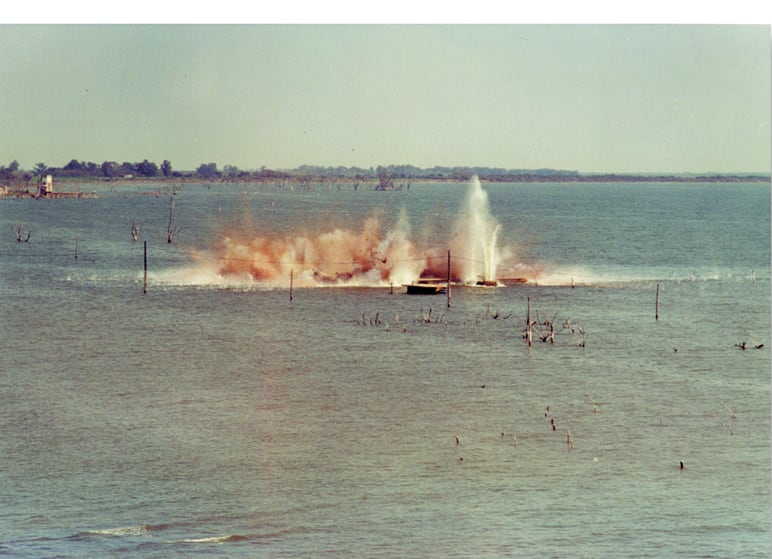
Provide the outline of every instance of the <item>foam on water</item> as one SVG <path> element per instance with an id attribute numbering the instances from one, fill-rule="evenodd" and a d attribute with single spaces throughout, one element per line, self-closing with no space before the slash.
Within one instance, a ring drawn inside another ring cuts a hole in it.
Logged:
<path id="1" fill-rule="evenodd" d="M 191 265 L 175 268 L 170 268 L 148 274 L 148 282 L 152 284 L 156 283 L 168 286 L 180 286 L 203 287 L 213 286 L 218 287 L 252 288 L 257 286 L 255 280 L 246 272 L 238 274 L 222 274 L 214 263 L 201 262 L 197 265 Z"/>
<path id="2" fill-rule="evenodd" d="M 211 537 L 195 538 L 176 540 L 170 543 L 180 544 L 178 543 L 195 544 L 221 544 L 225 543 L 249 541 L 250 537 L 239 535 L 227 535 L 223 536 L 215 536 Z"/>
<path id="3" fill-rule="evenodd" d="M 144 535 L 152 531 L 156 531 L 163 528 L 146 524 L 144 525 L 128 526 L 100 529 L 89 530 L 78 534 L 81 536 L 100 536 L 123 537 Z"/>
<path id="4" fill-rule="evenodd" d="M 167 526 L 158 526 L 147 524 L 142 525 L 128 526 L 89 530 L 78 533 L 73 537 L 77 539 L 95 537 L 126 538 L 140 536 L 146 536 L 154 532 L 160 532 L 166 529 Z M 174 544 L 221 544 L 225 543 L 249 541 L 251 538 L 247 536 L 236 534 L 230 534 L 228 535 L 184 538 L 172 540 L 167 543 Z"/>

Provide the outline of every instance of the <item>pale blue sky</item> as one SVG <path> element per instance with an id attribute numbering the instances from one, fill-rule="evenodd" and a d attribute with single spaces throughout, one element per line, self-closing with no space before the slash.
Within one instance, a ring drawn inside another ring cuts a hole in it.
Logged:
<path id="1" fill-rule="evenodd" d="M 305 164 L 366 167 L 391 164 L 573 169 L 583 172 L 770 172 L 770 27 L 733 25 L 405 25 L 85 26 L 0 26 L 0 164 L 16 159 L 26 169 L 40 162 L 61 167 L 73 158 L 88 161 L 171 161 L 174 169 L 193 169 L 206 161 L 243 168 L 290 168 Z"/>

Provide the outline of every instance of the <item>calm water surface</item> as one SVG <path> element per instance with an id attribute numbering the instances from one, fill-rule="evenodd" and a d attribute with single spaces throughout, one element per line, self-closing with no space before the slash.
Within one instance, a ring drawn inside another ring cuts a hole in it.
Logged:
<path id="1" fill-rule="evenodd" d="M 176 241 L 165 243 L 170 197 L 135 194 L 146 187 L 99 188 L 96 200 L 0 200 L 0 217 L 0 555 L 11 557 L 657 557 L 770 557 L 770 187 L 756 184 L 690 184 L 486 185 L 491 213 L 501 225 L 500 244 L 516 248 L 523 263 L 541 271 L 537 282 L 513 287 L 453 289 L 450 309 L 444 296 L 406 296 L 401 287 L 295 288 L 291 302 L 288 287 L 218 281 L 195 257 L 235 228 L 278 236 L 325 230 L 335 224 L 355 228 L 377 210 L 387 230 L 404 209 L 418 242 L 442 246 L 462 208 L 466 185 L 417 184 L 402 192 L 338 191 L 321 185 L 301 192 L 259 185 L 186 186 L 175 197 Z M 529 297 L 533 313 L 574 327 L 528 349 L 521 336 Z M 19 221 L 33 228 L 30 243 L 17 243 L 11 231 Z M 143 240 L 148 241 L 149 287 L 142 293 Z M 128 229 L 135 220 L 143 225 L 140 243 L 132 242 Z M 659 284 L 659 321 L 653 314 Z"/>

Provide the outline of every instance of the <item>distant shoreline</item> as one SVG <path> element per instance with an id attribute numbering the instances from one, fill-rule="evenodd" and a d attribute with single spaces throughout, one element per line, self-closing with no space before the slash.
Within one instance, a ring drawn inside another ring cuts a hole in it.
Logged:
<path id="1" fill-rule="evenodd" d="M 770 182 L 772 176 L 757 174 L 697 174 L 691 175 L 663 174 L 566 174 L 508 173 L 506 174 L 481 174 L 477 176 L 481 182 L 521 183 L 548 182 L 584 183 L 591 182 Z M 378 177 L 356 177 L 339 175 L 287 174 L 276 173 L 263 176 L 259 175 L 206 177 L 201 177 L 193 174 L 169 177 L 136 177 L 128 178 L 60 177 L 57 182 L 85 182 L 127 184 L 162 182 L 171 184 L 188 183 L 204 184 L 209 183 L 223 184 L 234 183 L 274 183 L 281 182 L 306 184 L 331 182 L 373 184 L 378 184 Z M 430 183 L 461 183 L 469 181 L 474 174 L 464 174 L 451 176 L 414 176 L 410 175 L 393 177 L 393 182 Z"/>
<path id="2" fill-rule="evenodd" d="M 394 178 L 389 188 L 379 188 L 379 179 L 358 177 L 302 175 L 291 175 L 214 177 L 206 178 L 195 176 L 111 178 L 79 177 L 54 177 L 55 187 L 53 198 L 88 198 L 88 193 L 67 191 L 67 186 L 82 186 L 111 184 L 117 187 L 165 184 L 171 187 L 189 184 L 219 184 L 223 185 L 254 184 L 274 184 L 282 186 L 308 186 L 319 184 L 367 190 L 399 190 L 410 187 L 411 183 L 463 183 L 468 181 L 472 176 L 434 177 L 419 176 Z M 673 175 L 597 174 L 593 175 L 571 174 L 503 174 L 479 176 L 479 180 L 484 183 L 558 183 L 573 184 L 596 183 L 772 183 L 771 177 L 757 174 L 739 175 L 697 175 L 691 176 Z M 38 188 L 35 181 L 18 179 L 0 181 L 0 198 L 37 197 Z"/>

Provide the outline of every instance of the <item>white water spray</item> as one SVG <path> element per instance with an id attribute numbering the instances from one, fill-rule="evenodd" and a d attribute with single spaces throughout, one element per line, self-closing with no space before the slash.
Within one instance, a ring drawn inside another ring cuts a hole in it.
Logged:
<path id="1" fill-rule="evenodd" d="M 500 225 L 490 212 L 488 194 L 482 187 L 479 179 L 476 175 L 471 178 L 465 203 L 465 207 L 459 232 L 464 240 L 464 252 L 462 256 L 465 260 L 463 278 L 464 282 L 495 282 L 499 256 L 497 246 L 497 241 Z"/>

